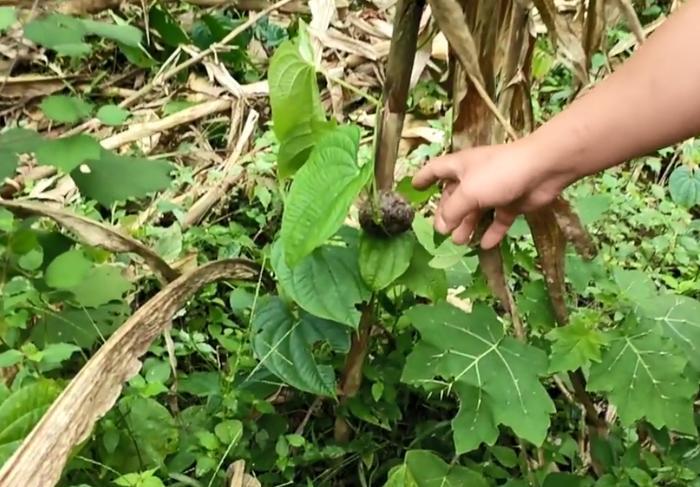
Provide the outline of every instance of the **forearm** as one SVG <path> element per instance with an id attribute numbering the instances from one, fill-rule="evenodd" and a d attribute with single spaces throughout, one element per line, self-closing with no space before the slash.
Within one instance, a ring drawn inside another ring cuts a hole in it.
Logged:
<path id="1" fill-rule="evenodd" d="M 567 183 L 700 133 L 700 0 L 691 0 L 668 19 L 631 58 L 614 73 L 529 137 L 545 165 L 566 174 Z"/>

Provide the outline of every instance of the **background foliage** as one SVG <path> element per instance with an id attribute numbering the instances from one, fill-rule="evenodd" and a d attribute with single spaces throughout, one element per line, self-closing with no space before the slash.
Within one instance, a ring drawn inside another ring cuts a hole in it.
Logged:
<path id="1" fill-rule="evenodd" d="M 60 486 L 362 485 L 413 486 L 673 486 L 700 485 L 696 403 L 700 365 L 700 243 L 700 144 L 695 138 L 575 185 L 566 192 L 601 251 L 591 262 L 566 250 L 569 325 L 558 327 L 525 220 L 516 221 L 502 250 L 507 279 L 529 338 L 525 343 L 513 337 L 513 321 L 499 311 L 474 252 L 432 233 L 431 192 L 415 193 L 406 179 L 418 165 L 446 149 L 452 116 L 445 59 L 431 26 L 421 29 L 420 50 L 431 59 L 410 91 L 408 133 L 401 142 L 397 188 L 417 212 L 408 232 L 390 238 L 358 229 L 356 201 L 374 196 L 371 116 L 377 111 L 392 12 L 376 1 L 341 4 L 333 28 L 318 31 L 323 2 L 291 3 L 247 27 L 251 5 L 213 6 L 158 1 L 82 11 L 25 4 L 0 7 L 2 111 L 5 127 L 0 133 L 0 176 L 6 179 L 0 202 L 0 370 L 0 459 L 5 462 L 70 380 L 117 328 L 170 278 L 151 271 L 152 261 L 134 241 L 144 242 L 172 273 L 215 259 L 244 258 L 261 265 L 258 281 L 209 284 L 174 317 L 171 332 L 151 345 L 140 369 L 85 442 L 73 449 Z M 578 94 L 577 69 L 534 20 L 532 32 L 539 33 L 532 57 L 534 119 L 544 122 Z M 590 83 L 602 78 L 637 46 L 623 17 L 610 15 L 602 48 L 590 57 Z M 589 424 L 567 372 L 580 369 L 586 374 L 588 394 L 606 429 Z M 677 4 L 647 0 L 634 4 L 645 29 L 652 31 Z M 111 248 L 92 226 L 75 226 L 75 214 L 134 239 Z M 372 321 L 356 384 L 352 382 L 353 349 L 369 316 Z M 13 206 L 10 202 L 40 201 L 39 212 Z"/>

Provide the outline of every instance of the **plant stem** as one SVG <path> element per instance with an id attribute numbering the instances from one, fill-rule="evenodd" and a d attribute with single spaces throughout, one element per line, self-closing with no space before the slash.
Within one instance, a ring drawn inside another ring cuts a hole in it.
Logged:
<path id="1" fill-rule="evenodd" d="M 375 180 L 379 190 L 389 190 L 393 187 L 395 165 L 405 117 L 406 106 L 417 47 L 420 19 L 425 4 L 425 0 L 401 0 L 397 3 L 394 26 L 386 72 L 386 79 L 384 87 L 384 105 L 380 115 L 381 120 L 377 127 L 377 144 L 375 148 Z"/>

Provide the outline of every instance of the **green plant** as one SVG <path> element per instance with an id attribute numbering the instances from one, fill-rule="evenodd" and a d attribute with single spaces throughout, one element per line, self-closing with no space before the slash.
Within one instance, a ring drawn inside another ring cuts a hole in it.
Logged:
<path id="1" fill-rule="evenodd" d="M 542 241 L 542 234 L 558 230 L 551 215 L 520 218 L 497 253 L 459 246 L 432 231 L 432 199 L 439 189 L 417 192 L 410 186 L 410 175 L 394 183 L 395 161 L 412 168 L 441 153 L 451 140 L 479 143 L 508 137 L 478 93 L 480 81 L 457 67 L 450 78 L 460 89 L 443 119 L 428 122 L 445 143 L 426 143 L 398 155 L 402 120 L 406 111 L 428 117 L 450 106 L 443 82 L 425 78 L 409 92 L 410 64 L 416 47 L 427 45 L 434 30 L 418 31 L 422 2 L 399 2 L 401 41 L 393 41 L 383 100 L 330 74 L 303 20 L 285 28 L 266 18 L 245 29 L 226 51 L 213 48 L 247 20 L 236 9 L 200 10 L 191 6 L 158 1 L 109 22 L 55 14 L 41 15 L 23 27 L 46 50 L 52 69 L 77 70 L 76 55 L 93 70 L 104 69 L 104 59 L 117 58 L 116 70 L 129 63 L 141 74 L 176 58 L 183 44 L 214 49 L 216 66 L 224 65 L 237 80 L 258 80 L 264 72 L 260 49 L 272 54 L 268 74 L 272 127 L 255 133 L 251 151 L 238 160 L 244 176 L 200 226 L 187 223 L 191 188 L 218 184 L 221 174 L 208 165 L 228 147 L 228 128 L 218 117 L 165 136 L 169 163 L 142 145 L 105 150 L 104 141 L 76 127 L 95 117 L 107 134 L 141 120 L 144 109 L 97 90 L 98 82 L 40 96 L 33 105 L 39 125 L 22 116 L 0 133 L 0 176 L 11 178 L 29 160 L 72 182 L 80 195 L 63 201 L 71 209 L 17 197 L 38 194 L 31 184 L 0 201 L 0 455 L 5 463 L 68 382 L 122 324 L 160 288 L 200 262 L 234 258 L 261 264 L 255 280 L 211 283 L 182 305 L 170 321 L 170 330 L 150 344 L 139 369 L 82 444 L 74 445 L 59 485 L 228 486 L 232 476 L 265 485 L 700 486 L 695 406 L 700 346 L 695 141 L 651 155 L 629 172 L 625 167 L 575 185 L 558 211 L 568 219 L 579 215 L 592 239 Z M 583 58 L 558 31 L 492 57 L 485 47 L 479 65 L 484 89 L 510 121 L 544 122 L 578 92 L 584 74 L 592 79 L 605 73 L 611 62 L 591 39 Z M 447 26 L 437 19 L 452 41 L 455 27 L 471 34 L 478 46 L 524 27 L 517 2 L 464 2 L 467 23 Z M 335 121 L 326 112 L 323 79 L 378 110 L 373 146 L 361 126 Z M 154 101 L 162 118 L 196 106 L 177 77 L 165 79 L 173 97 Z M 0 31 L 17 29 L 15 9 L 0 8 Z M 667 6 L 645 1 L 643 19 L 653 21 Z M 613 25 L 606 39 L 614 44 L 630 38 L 624 26 Z M 498 4 L 500 22 L 483 22 Z M 188 75 L 203 75 L 205 70 L 193 65 Z M 544 13 L 551 2 L 535 2 Z"/>

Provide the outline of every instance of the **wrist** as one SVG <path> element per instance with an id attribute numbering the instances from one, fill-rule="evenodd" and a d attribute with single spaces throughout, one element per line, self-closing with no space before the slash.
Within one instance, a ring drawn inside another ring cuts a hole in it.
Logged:
<path id="1" fill-rule="evenodd" d="M 517 142 L 521 147 L 525 160 L 530 161 L 539 182 L 554 186 L 559 192 L 576 181 L 588 175 L 585 170 L 585 147 L 576 143 L 582 139 L 580 134 L 568 133 L 557 133 L 556 127 L 550 127 L 545 125 Z"/>

